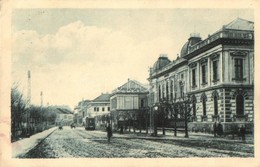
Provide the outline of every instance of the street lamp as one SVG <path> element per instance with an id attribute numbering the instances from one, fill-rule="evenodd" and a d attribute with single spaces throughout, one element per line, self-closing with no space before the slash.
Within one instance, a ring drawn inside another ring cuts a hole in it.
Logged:
<path id="1" fill-rule="evenodd" d="M 156 104 L 154 107 L 154 111 L 155 111 L 153 115 L 154 115 L 154 136 L 157 136 L 157 112 L 159 108 Z"/>
<path id="2" fill-rule="evenodd" d="M 149 112 L 150 124 L 149 131 L 150 129 L 150 134 L 151 136 L 152 126 L 152 113 L 151 115 L 152 111 L 152 109 L 153 108 L 149 107 Z"/>

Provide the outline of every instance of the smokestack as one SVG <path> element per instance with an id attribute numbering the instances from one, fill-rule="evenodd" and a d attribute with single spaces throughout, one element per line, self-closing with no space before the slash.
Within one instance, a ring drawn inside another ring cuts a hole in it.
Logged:
<path id="1" fill-rule="evenodd" d="M 28 74 L 28 78 L 31 78 L 31 74 L 29 69 Z"/>
<path id="2" fill-rule="evenodd" d="M 27 94 L 28 106 L 30 106 L 31 98 L 31 73 L 29 69 L 28 72 L 28 84 L 27 82 L 28 86 L 28 89 L 27 92 L 28 90 Z"/>
<path id="3" fill-rule="evenodd" d="M 43 106 L 43 94 L 42 90 L 40 94 L 41 96 L 41 106 Z"/>

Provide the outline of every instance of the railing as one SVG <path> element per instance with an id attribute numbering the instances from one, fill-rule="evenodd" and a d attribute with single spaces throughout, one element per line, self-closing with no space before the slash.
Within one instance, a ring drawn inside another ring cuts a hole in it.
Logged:
<path id="1" fill-rule="evenodd" d="M 195 51 L 196 50 L 203 47 L 203 46 L 207 45 L 212 42 L 217 40 L 218 39 L 222 38 L 237 39 L 253 39 L 253 37 L 252 32 L 248 31 L 244 31 L 230 30 L 224 30 L 219 32 L 218 32 L 210 36 L 206 39 L 192 46 L 188 49 L 188 54 Z"/>
<path id="2" fill-rule="evenodd" d="M 153 71 L 151 76 L 154 77 L 152 76 L 156 76 L 156 75 L 161 73 L 170 69 L 177 64 L 181 63 L 179 62 L 187 61 L 185 59 L 181 58 L 180 59 L 173 61 L 163 68 L 157 71 Z"/>

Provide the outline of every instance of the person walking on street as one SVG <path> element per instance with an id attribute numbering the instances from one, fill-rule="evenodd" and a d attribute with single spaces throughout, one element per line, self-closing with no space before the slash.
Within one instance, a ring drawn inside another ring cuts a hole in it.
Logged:
<path id="1" fill-rule="evenodd" d="M 109 123 L 107 128 L 106 128 L 108 140 L 109 143 L 112 136 L 112 130 L 110 126 L 110 125 Z"/>
<path id="2" fill-rule="evenodd" d="M 123 134 L 123 126 L 121 126 L 120 129 L 120 134 Z"/>
<path id="3" fill-rule="evenodd" d="M 240 132 L 242 141 L 245 141 L 245 128 L 243 124 L 241 128 L 240 127 Z"/>
<path id="4" fill-rule="evenodd" d="M 217 123 L 215 122 L 213 126 L 214 136 L 215 138 L 217 134 Z"/>
<path id="5" fill-rule="evenodd" d="M 218 127 L 218 135 L 221 136 L 223 135 L 223 127 L 221 123 L 222 122 L 219 122 Z"/>

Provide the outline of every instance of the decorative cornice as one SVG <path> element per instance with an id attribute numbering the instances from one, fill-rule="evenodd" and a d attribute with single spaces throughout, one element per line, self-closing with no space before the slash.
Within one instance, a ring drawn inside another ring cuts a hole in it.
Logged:
<path id="1" fill-rule="evenodd" d="M 220 54 L 219 53 L 215 53 L 209 56 L 211 57 L 209 58 L 214 59 L 218 59 Z"/>
<path id="2" fill-rule="evenodd" d="M 207 63 L 208 58 L 202 58 L 200 61 L 201 64 Z"/>
<path id="3" fill-rule="evenodd" d="M 190 68 L 192 68 L 196 67 L 197 63 L 195 62 L 189 64 Z"/>
<path id="4" fill-rule="evenodd" d="M 236 56 L 243 57 L 247 56 L 247 52 L 243 51 L 232 51 L 234 52 L 230 52 L 231 57 L 232 56 Z"/>

